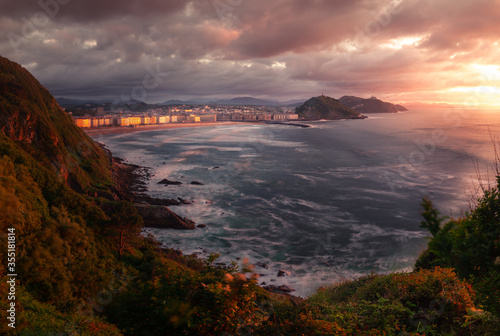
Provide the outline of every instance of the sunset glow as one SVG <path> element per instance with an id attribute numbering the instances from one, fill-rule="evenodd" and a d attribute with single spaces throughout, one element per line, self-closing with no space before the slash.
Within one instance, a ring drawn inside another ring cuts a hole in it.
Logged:
<path id="1" fill-rule="evenodd" d="M 490 0 L 433 1 L 413 0 L 377 2 L 339 0 L 335 1 L 203 1 L 157 0 L 118 2 L 93 0 L 82 4 L 71 2 L 46 9 L 33 1 L 0 2 L 0 26 L 3 32 L 0 41 L 1 53 L 29 68 L 55 96 L 108 99 L 127 94 L 141 83 L 148 70 L 154 68 L 161 72 L 161 85 L 147 91 L 144 101 L 153 103 L 173 99 L 184 99 L 244 96 L 278 99 L 302 99 L 323 92 L 334 97 L 345 95 L 370 96 L 405 103 L 445 103 L 455 105 L 495 106 L 499 104 L 500 78 L 498 21 L 500 17 L 500 2 Z"/>

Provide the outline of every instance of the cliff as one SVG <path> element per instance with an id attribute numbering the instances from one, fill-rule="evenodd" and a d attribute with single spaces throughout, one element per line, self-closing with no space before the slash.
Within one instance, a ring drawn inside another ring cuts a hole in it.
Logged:
<path id="1" fill-rule="evenodd" d="M 296 111 L 300 118 L 311 119 L 318 119 L 334 120 L 343 119 L 362 118 L 361 113 L 343 105 L 337 99 L 321 95 L 323 96 L 314 97 L 308 100 L 302 105 L 297 108 Z"/>
<path id="2" fill-rule="evenodd" d="M 374 97 L 367 99 L 362 98 L 353 96 L 344 96 L 339 99 L 340 103 L 361 113 L 395 113 L 401 111 L 408 111 L 404 106 L 382 101 Z"/>
<path id="3" fill-rule="evenodd" d="M 40 163 L 53 171 L 73 189 L 79 191 L 91 191 L 92 187 L 110 183 L 110 162 L 105 152 L 100 148 L 80 129 L 76 126 L 67 113 L 62 110 L 49 92 L 23 67 L 0 56 L 0 132 L 12 140 L 21 148 L 36 159 Z"/>

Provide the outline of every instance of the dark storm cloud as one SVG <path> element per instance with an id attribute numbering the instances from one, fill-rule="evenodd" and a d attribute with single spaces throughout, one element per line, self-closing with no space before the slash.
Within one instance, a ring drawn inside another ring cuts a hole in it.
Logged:
<path id="1" fill-rule="evenodd" d="M 149 101 L 161 101 L 176 97 L 253 95 L 262 97 L 301 98 L 322 92 L 336 96 L 344 94 L 366 95 L 431 90 L 444 90 L 445 86 L 472 85 L 479 80 L 477 75 L 460 76 L 470 70 L 468 64 L 496 64 L 498 57 L 498 24 L 500 16 L 500 4 L 493 0 L 471 1 L 389 0 L 382 2 L 363 0 L 220 0 L 168 1 L 152 0 L 112 1 L 82 0 L 13 1 L 0 0 L 0 50 L 3 55 L 26 66 L 56 95 L 109 98 L 131 95 L 137 87 L 144 87 L 144 80 L 153 68 L 162 73 L 158 86 L 141 90 L 143 98 Z M 39 12 L 46 13 L 46 21 L 33 16 Z"/>
<path id="2" fill-rule="evenodd" d="M 40 11 L 47 13 L 53 19 L 66 21 L 73 20 L 86 23 L 105 20 L 116 17 L 128 16 L 141 17 L 148 17 L 168 14 L 179 11 L 185 7 L 187 1 L 179 0 L 105 0 L 16 0 L 0 0 L 0 16 L 19 18 L 33 15 Z"/>
<path id="3" fill-rule="evenodd" d="M 274 1 L 272 2 L 259 0 L 246 5 L 242 8 L 235 9 L 243 27 L 241 37 L 233 43 L 232 47 L 239 53 L 239 58 L 269 57 L 279 55 L 286 52 L 306 52 L 310 49 L 316 50 L 320 48 L 329 46 L 342 40 L 345 36 L 353 31 L 352 19 L 362 15 L 362 9 L 366 10 L 369 6 L 358 0 L 350 1 Z M 374 10 L 374 4 L 370 7 Z"/>

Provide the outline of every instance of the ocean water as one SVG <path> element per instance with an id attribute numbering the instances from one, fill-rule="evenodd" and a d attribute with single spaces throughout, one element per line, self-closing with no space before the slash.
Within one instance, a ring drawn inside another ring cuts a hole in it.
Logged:
<path id="1" fill-rule="evenodd" d="M 478 172 L 486 184 L 488 174 L 491 180 L 494 155 L 493 139 L 500 134 L 500 116 L 496 111 L 478 110 L 443 110 L 435 109 L 393 114 L 373 114 L 364 120 L 323 121 L 309 123 L 310 128 L 276 125 L 256 125 L 248 124 L 135 132 L 124 134 L 96 135 L 94 139 L 105 144 L 114 154 L 130 163 L 151 167 L 154 175 L 148 183 L 149 194 L 156 197 L 191 199 L 194 204 L 172 207 L 173 211 L 208 227 L 191 231 L 149 229 L 165 246 L 204 256 L 212 252 L 221 253 L 220 263 L 248 258 L 251 263 L 264 263 L 268 267 L 256 266 L 255 271 L 261 274 L 260 282 L 277 285 L 286 284 L 295 289 L 295 295 L 307 296 L 319 287 L 366 274 L 411 270 L 415 260 L 426 245 L 428 233 L 419 227 L 422 197 L 429 197 L 445 215 L 460 216 L 468 209 L 471 198 L 478 185 Z M 179 186 L 164 186 L 156 183 L 164 178 L 184 182 Z M 276 277 L 279 269 L 288 271 L 290 276 Z M 202 182 L 203 186 L 191 185 L 192 181 Z"/>

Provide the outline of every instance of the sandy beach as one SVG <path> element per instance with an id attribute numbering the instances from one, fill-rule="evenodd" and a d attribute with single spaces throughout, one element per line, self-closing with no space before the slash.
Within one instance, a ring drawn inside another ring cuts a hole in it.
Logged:
<path id="1" fill-rule="evenodd" d="M 133 127 L 113 127 L 91 128 L 82 128 L 88 135 L 94 135 L 115 134 L 135 132 L 156 130 L 167 129 L 180 128 L 197 127 L 220 126 L 237 125 L 241 125 L 256 124 L 252 122 L 210 122 L 208 123 L 174 123 L 164 124 L 148 125 Z"/>

